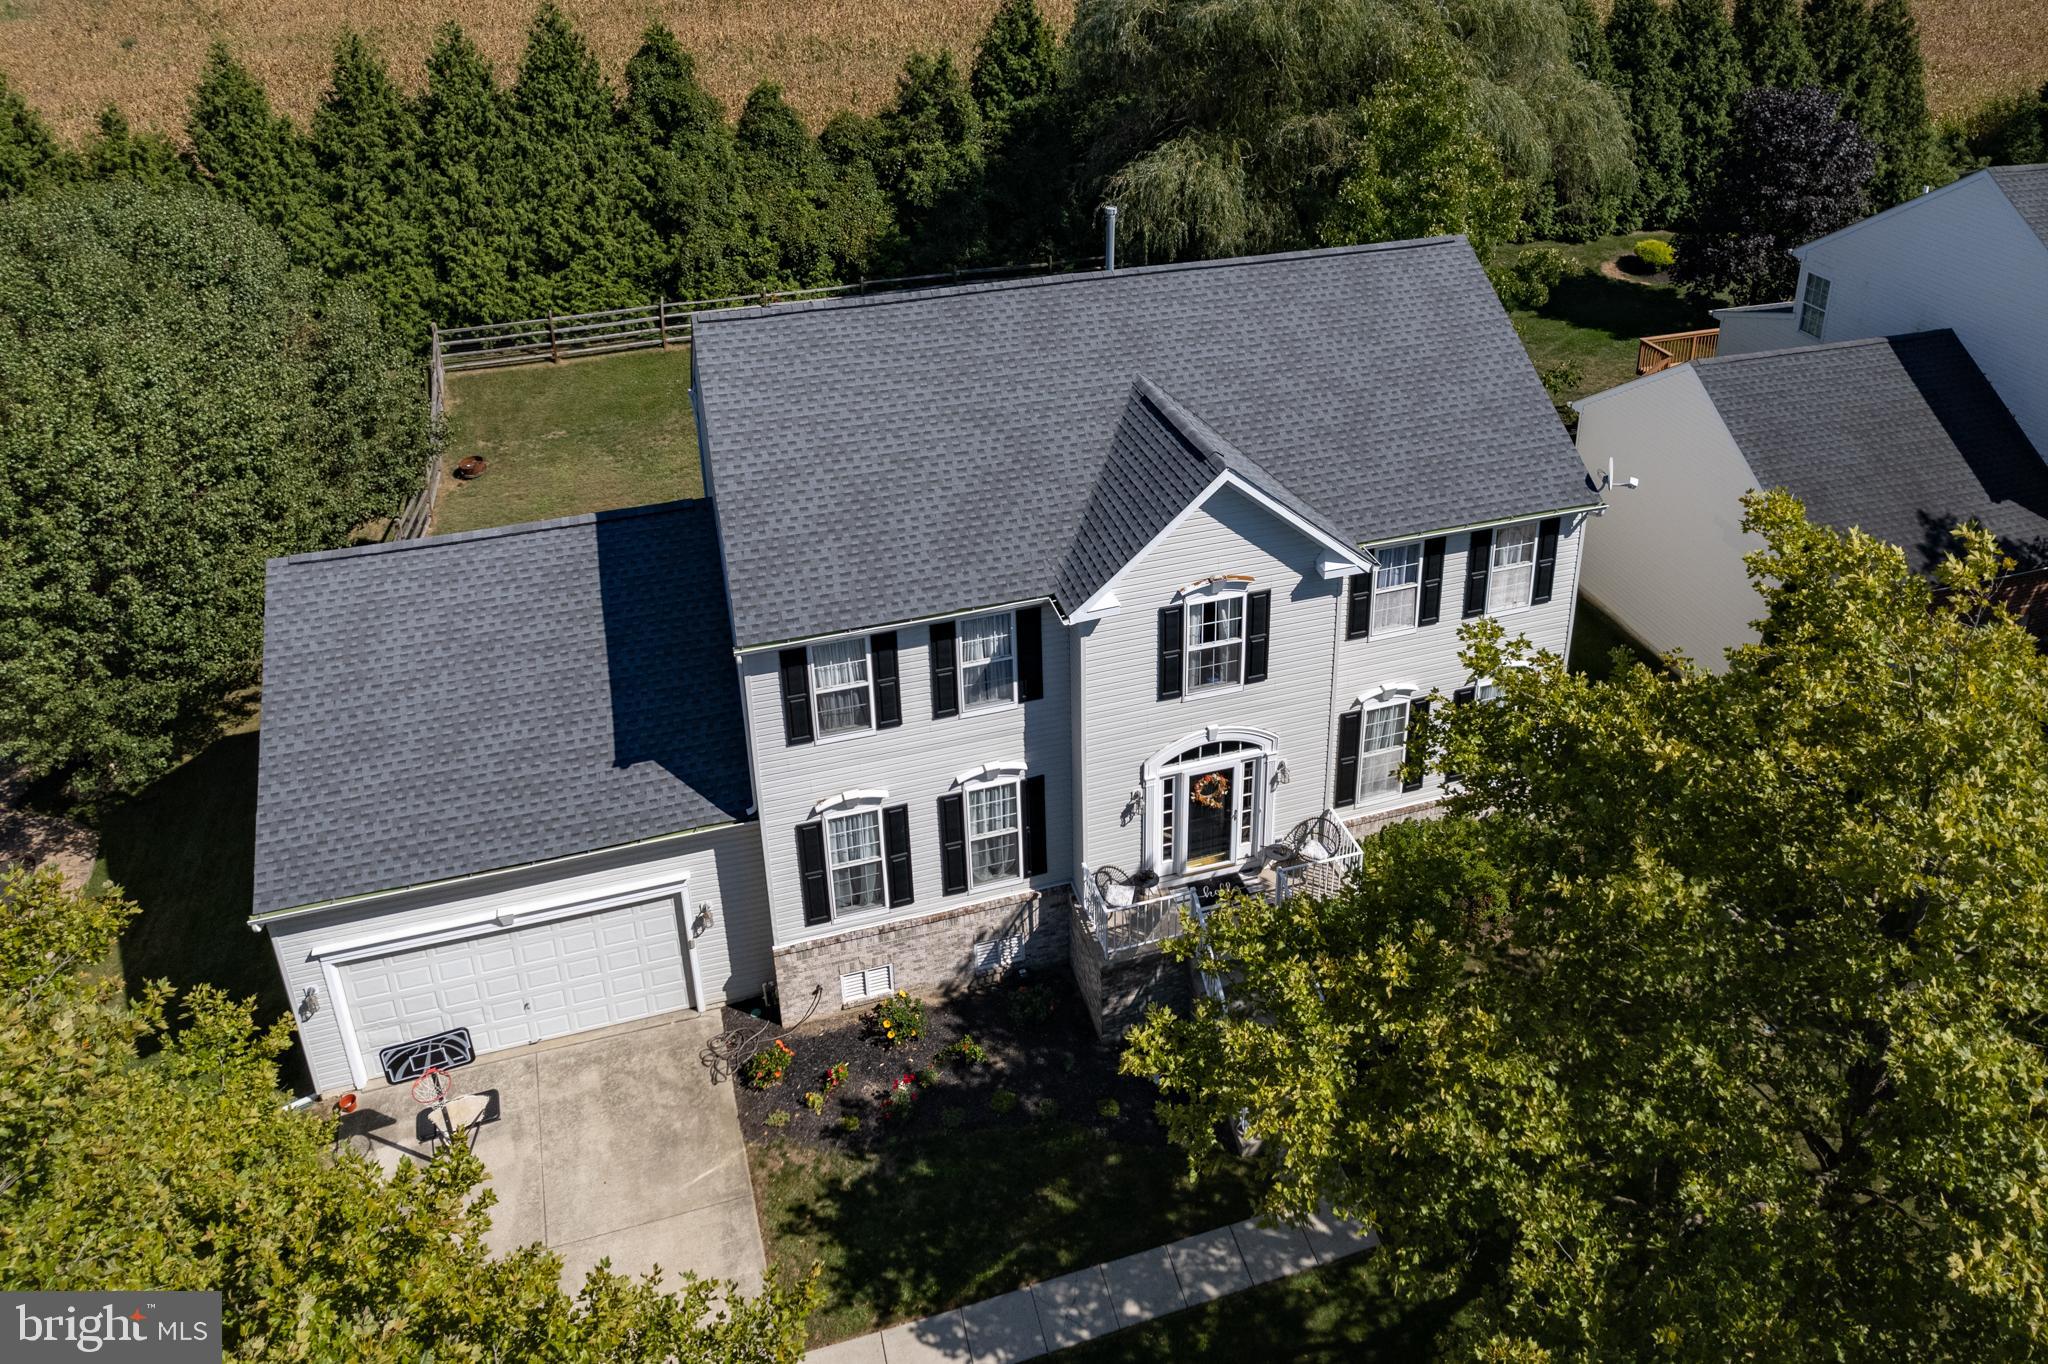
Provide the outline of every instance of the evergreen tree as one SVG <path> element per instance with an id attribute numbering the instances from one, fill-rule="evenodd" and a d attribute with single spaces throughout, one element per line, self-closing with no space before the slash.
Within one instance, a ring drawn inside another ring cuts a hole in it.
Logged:
<path id="1" fill-rule="evenodd" d="M 1686 142 L 1675 63 L 1676 31 L 1671 16 L 1658 0 L 1616 0 L 1605 31 L 1616 72 L 1616 81 L 1625 94 L 1639 180 L 1634 216 L 1640 224 L 1655 226 L 1679 221 L 1687 207 Z"/>
<path id="2" fill-rule="evenodd" d="M 506 170 L 509 117 L 488 61 L 455 24 L 441 28 L 427 60 L 428 84 L 416 110 L 420 132 L 420 219 L 426 226 L 428 258 L 435 283 L 433 315 L 443 326 L 520 318 L 519 296 L 511 280 L 515 219 Z"/>
<path id="3" fill-rule="evenodd" d="M 1003 0 L 981 41 L 970 69 L 969 88 L 984 120 L 1000 128 L 1018 105 L 1044 98 L 1053 92 L 1058 80 L 1058 51 L 1056 35 L 1033 0 Z"/>
<path id="4" fill-rule="evenodd" d="M 1867 0 L 1809 0 L 1804 17 L 1804 36 L 1822 86 L 1836 95 L 1840 115 L 1868 133 L 1875 116 L 1871 101 L 1877 84 L 1877 65 Z"/>
<path id="5" fill-rule="evenodd" d="M 642 212 L 651 232 L 654 257 L 643 272 L 649 292 L 673 299 L 707 298 L 751 291 L 768 282 L 774 266 L 767 244 L 754 235 L 754 223 L 745 210 L 736 144 L 719 105 L 697 78 L 693 59 L 665 26 L 650 26 L 626 68 L 627 91 L 622 111 L 632 161 L 639 173 Z"/>
<path id="6" fill-rule="evenodd" d="M 510 100 L 509 161 L 502 181 L 513 191 L 517 226 L 511 249 L 515 283 L 525 315 L 592 310 L 646 301 L 645 291 L 634 281 L 635 267 L 654 254 L 646 225 L 633 210 L 638 190 L 613 97 L 586 42 L 552 0 L 535 15 Z"/>
<path id="7" fill-rule="evenodd" d="M 275 113 L 262 86 L 234 59 L 224 44 L 214 43 L 192 99 L 187 127 L 188 140 L 199 174 L 217 192 L 248 209 L 257 220 L 276 232 L 296 261 L 313 265 L 325 261 L 332 247 L 332 225 L 322 201 L 317 167 L 309 145 L 288 119 Z"/>
<path id="8" fill-rule="evenodd" d="M 95 134 L 87 143 L 80 158 L 87 176 L 97 180 L 130 180 L 156 189 L 188 182 L 192 171 L 169 138 L 159 133 L 134 133 L 126 117 L 111 104 L 99 113 Z"/>
<path id="9" fill-rule="evenodd" d="M 866 274 L 889 229 L 889 206 L 867 162 L 857 159 L 835 162 L 809 133 L 776 84 L 762 84 L 750 94 L 735 129 L 744 185 L 757 233 L 773 248 L 773 287 L 811 287 Z"/>
<path id="10" fill-rule="evenodd" d="M 2022 165 L 2048 162 L 2048 82 L 2037 91 L 1997 99 L 1984 106 L 1951 132 L 1959 158 L 1978 164 Z"/>
<path id="11" fill-rule="evenodd" d="M 1866 131 L 1878 147 L 1879 161 L 1872 194 L 1876 208 L 1900 203 L 1951 177 L 1938 152 L 1925 98 L 1924 67 L 1916 21 L 1907 0 L 1874 0 L 1869 28 L 1875 61 L 1875 86 L 1870 103 Z"/>
<path id="12" fill-rule="evenodd" d="M 1707 187 L 1731 129 L 1734 105 L 1750 83 L 1723 0 L 1677 0 L 1672 12 L 1675 36 L 1674 67 L 1684 154 L 1684 171 L 1688 200 L 1695 199 Z"/>
<path id="13" fill-rule="evenodd" d="M 1752 84 L 1787 90 L 1799 89 L 1818 82 L 1818 72 L 1805 40 L 1798 0 L 1735 0 L 1733 26 Z"/>
<path id="14" fill-rule="evenodd" d="M 39 115 L 11 88 L 4 74 L 0 72 L 0 201 L 70 178 L 73 166 Z"/>
<path id="15" fill-rule="evenodd" d="M 949 55 L 912 53 L 899 79 L 895 101 L 875 119 L 874 175 L 891 201 L 899 247 L 889 268 L 910 273 L 974 263 L 982 253 L 981 211 L 984 158 L 982 118 L 975 100 Z"/>
<path id="16" fill-rule="evenodd" d="M 337 48 L 329 86 L 313 116 L 311 142 L 334 230 L 323 266 L 331 276 L 360 284 L 399 334 L 423 343 L 434 289 L 421 214 L 424 199 L 418 164 L 419 130 L 414 111 L 389 77 L 385 67 L 358 34 L 346 33 Z"/>
<path id="17" fill-rule="evenodd" d="M 1614 84 L 1615 74 L 1613 59 L 1599 15 L 1590 0 L 1565 0 L 1564 9 L 1567 23 L 1570 59 L 1575 68 L 1589 79 L 1608 84 Z"/>

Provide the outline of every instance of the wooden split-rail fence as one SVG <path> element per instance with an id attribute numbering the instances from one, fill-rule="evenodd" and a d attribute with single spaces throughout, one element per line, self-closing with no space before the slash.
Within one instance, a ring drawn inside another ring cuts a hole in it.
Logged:
<path id="1" fill-rule="evenodd" d="M 650 304 L 500 323 L 446 328 L 430 325 L 429 388 L 432 451 L 421 488 L 408 500 L 390 526 L 387 539 L 410 539 L 428 534 L 444 478 L 442 457 L 447 375 L 460 371 L 565 361 L 640 349 L 667 348 L 690 343 L 694 314 L 709 311 L 797 302 L 1097 267 L 1102 260 L 1047 261 L 861 281 L 850 284 L 685 301 L 658 300 Z"/>

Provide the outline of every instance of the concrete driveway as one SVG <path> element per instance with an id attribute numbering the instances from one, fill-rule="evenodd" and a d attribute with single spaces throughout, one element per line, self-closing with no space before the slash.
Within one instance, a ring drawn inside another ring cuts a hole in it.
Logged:
<path id="1" fill-rule="evenodd" d="M 562 1256 L 564 1289 L 575 1293 L 589 1269 L 608 1256 L 614 1271 L 637 1276 L 659 1266 L 671 1280 L 680 1270 L 737 1282 L 742 1294 L 758 1293 L 765 1269 L 762 1242 L 731 1085 L 714 1083 L 699 1054 L 720 1029 L 720 1016 L 685 1013 L 496 1054 L 452 1073 L 455 1094 L 495 1094 L 494 1115 L 473 1129 L 473 1143 L 497 1195 L 489 1244 L 500 1251 L 538 1239 Z M 390 1171 L 406 1159 L 424 1160 L 431 1152 L 432 1131 L 405 1086 L 360 1091 L 358 1112 L 343 1120 L 343 1136 Z"/>

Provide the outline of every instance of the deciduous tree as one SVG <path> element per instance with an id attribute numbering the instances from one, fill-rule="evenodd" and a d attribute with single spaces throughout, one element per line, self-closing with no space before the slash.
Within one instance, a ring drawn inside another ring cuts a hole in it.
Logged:
<path id="1" fill-rule="evenodd" d="M 1854 125 L 1838 116 L 1834 95 L 1815 87 L 1791 92 L 1759 87 L 1751 90 L 1738 105 L 1730 141 L 1709 194 L 1694 209 L 1680 233 L 1675 276 L 1684 287 L 1708 297 L 1723 295 L 1741 305 L 1788 297 L 1798 275 L 1789 249 L 1858 221 L 1869 211 L 1868 187 L 1877 161 L 1872 145 Z"/>
<path id="2" fill-rule="evenodd" d="M 336 1144 L 336 1123 L 286 1108 L 275 1065 L 290 1041 L 287 1021 L 253 1030 L 249 1009 L 204 986 L 176 1003 L 162 985 L 139 986 L 139 1004 L 123 999 L 122 982 L 99 969 L 134 907 L 112 896 L 66 894 L 54 874 L 0 876 L 0 1278 L 15 1290 L 204 1289 L 221 1293 L 223 1354 L 240 1359 L 674 1360 L 677 1364 L 794 1364 L 803 1356 L 805 1315 L 819 1296 L 812 1282 L 774 1283 L 759 1297 L 717 1296 L 723 1285 L 687 1277 L 670 1286 L 593 1269 L 574 1300 L 559 1288 L 560 1258 L 537 1243 L 494 1255 L 484 1240 L 495 1195 L 481 1186 L 485 1169 L 462 1141 L 451 1142 L 423 1169 L 407 1163 L 388 1178 L 367 1157 Z"/>
<path id="3" fill-rule="evenodd" d="M 1460 774 L 1444 820 L 1399 825 L 1365 841 L 1362 869 L 1328 898 L 1231 898 L 1176 949 L 1227 982 L 1227 1003 L 1153 1015 L 1132 1037 L 1124 1069 L 1161 1080 L 1169 1129 L 1201 1168 L 1218 1155 L 1218 1130 L 1240 1120 L 1258 1145 L 1253 1177 L 1271 1211 L 1304 1215 L 1323 1202 L 1378 1228 L 1396 1285 L 1463 1288 L 1472 1305 L 1437 1345 L 1440 1357 L 1496 1360 L 1743 1359 L 1766 1361 L 2025 1360 L 2048 1329 L 2048 1065 L 2040 1034 L 2048 993 L 2048 669 L 2029 634 L 1991 601 L 2002 559 L 1987 535 L 1963 536 L 1936 592 L 1892 545 L 1811 525 L 1783 492 L 1750 499 L 1745 524 L 1763 538 L 1748 567 L 1763 600 L 1762 642 L 1735 651 L 1724 674 L 1633 666 L 1598 684 L 1488 623 L 1467 628 L 1464 665 L 1501 688 L 1498 704 L 1437 707 L 1425 727 L 1430 761 Z"/>
<path id="4" fill-rule="evenodd" d="M 341 545 L 353 527 L 393 511 L 420 476 L 427 452 L 424 377 L 405 340 L 391 334 L 362 294 L 290 264 L 277 239 L 240 207 L 192 188 L 155 193 L 130 183 L 44 194 L 0 209 L 0 484 L 0 762 L 67 779 L 79 795 L 138 787 L 205 738 L 259 674 L 266 558 Z"/>

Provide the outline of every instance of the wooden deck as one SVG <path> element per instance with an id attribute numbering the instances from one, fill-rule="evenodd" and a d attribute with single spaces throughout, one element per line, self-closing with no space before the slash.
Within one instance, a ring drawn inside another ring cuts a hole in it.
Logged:
<path id="1" fill-rule="evenodd" d="M 1714 357 L 1718 351 L 1719 327 L 1640 338 L 1637 366 L 1637 376 L 1654 374 L 1672 366 L 1695 360 Z"/>

